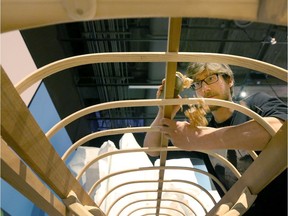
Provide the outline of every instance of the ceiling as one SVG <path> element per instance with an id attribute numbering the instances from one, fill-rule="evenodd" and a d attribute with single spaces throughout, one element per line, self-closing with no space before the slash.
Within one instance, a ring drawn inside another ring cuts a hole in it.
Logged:
<path id="1" fill-rule="evenodd" d="M 117 52 L 162 52 L 167 50 L 168 18 L 142 18 L 140 19 L 117 19 L 80 22 L 48 26 L 20 31 L 38 68 L 57 60 L 77 55 L 92 53 Z M 160 85 L 161 81 L 165 76 L 166 63 L 105 63 L 80 66 L 53 75 L 43 80 L 61 118 L 65 117 L 74 112 L 91 105 L 112 101 L 134 99 L 154 99 L 156 92 L 155 86 Z M 201 52 L 230 54 L 248 57 L 270 63 L 283 68 L 287 69 L 287 27 L 267 24 L 241 21 L 201 18 L 184 18 L 182 22 L 181 40 L 179 50 L 181 52 Z M 143 126 L 149 126 L 157 111 L 157 107 L 139 107 L 137 108 L 123 108 L 94 113 L 84 117 L 67 126 L 67 130 L 72 142 L 92 132 L 112 128 Z M 261 91 L 274 95 L 287 103 L 287 87 L 286 83 L 271 76 L 244 68 L 232 66 L 235 76 L 236 83 L 234 92 L 235 99 L 241 99 L 241 92 L 245 91 L 247 95 Z M 108 137 L 90 141 L 87 145 L 100 146 Z M 184 73 L 188 63 L 178 62 L 178 70 Z M 194 96 L 191 89 L 184 92 L 182 96 Z M 141 145 L 144 134 L 136 135 L 135 135 Z M 110 136 L 110 140 L 117 142 L 118 136 Z M 181 112 L 177 118 L 184 117 Z M 144 84 L 146 88 L 141 88 Z"/>

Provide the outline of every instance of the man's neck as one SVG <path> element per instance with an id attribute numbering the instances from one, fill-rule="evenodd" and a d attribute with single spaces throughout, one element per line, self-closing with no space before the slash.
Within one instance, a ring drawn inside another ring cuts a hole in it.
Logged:
<path id="1" fill-rule="evenodd" d="M 233 113 L 234 110 L 229 108 L 223 107 L 219 107 L 218 109 L 213 111 L 212 114 L 214 116 L 214 120 L 218 123 L 221 123 L 225 121 L 231 117 Z"/>

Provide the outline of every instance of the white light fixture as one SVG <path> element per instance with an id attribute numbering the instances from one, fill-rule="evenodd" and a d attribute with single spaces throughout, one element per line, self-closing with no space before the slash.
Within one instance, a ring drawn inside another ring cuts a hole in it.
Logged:
<path id="1" fill-rule="evenodd" d="M 267 39 L 266 43 L 270 43 L 271 45 L 275 45 L 277 42 L 276 38 L 272 36 L 267 36 L 267 37 L 266 41 Z"/>
<path id="2" fill-rule="evenodd" d="M 240 97 L 243 98 L 247 96 L 247 93 L 245 91 L 241 91 L 240 93 Z"/>
<path id="3" fill-rule="evenodd" d="M 273 46 L 274 45 L 277 43 L 277 40 L 273 37 L 271 37 L 270 42 Z"/>

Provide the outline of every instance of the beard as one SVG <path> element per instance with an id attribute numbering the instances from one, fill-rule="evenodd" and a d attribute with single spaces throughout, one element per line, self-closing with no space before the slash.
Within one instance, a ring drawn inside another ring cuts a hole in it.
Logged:
<path id="1" fill-rule="evenodd" d="M 216 111 L 221 108 L 222 108 L 222 106 L 210 105 L 209 108 L 211 112 Z"/>
<path id="2" fill-rule="evenodd" d="M 226 101 L 230 101 L 229 98 L 229 94 L 227 94 L 227 92 L 222 93 L 224 94 L 220 94 L 220 95 L 214 92 L 206 92 L 208 93 L 204 95 L 204 98 L 213 98 Z M 209 105 L 209 108 L 211 112 L 216 111 L 221 108 L 223 108 L 223 106 L 213 105 Z"/>

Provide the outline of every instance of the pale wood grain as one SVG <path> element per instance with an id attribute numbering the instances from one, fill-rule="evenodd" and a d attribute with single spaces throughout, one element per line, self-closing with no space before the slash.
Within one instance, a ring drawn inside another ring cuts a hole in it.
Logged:
<path id="1" fill-rule="evenodd" d="M 191 53 L 183 52 L 174 53 L 164 52 L 126 52 L 116 53 L 110 52 L 112 53 L 97 53 L 75 56 L 56 61 L 46 65 L 38 69 L 26 77 L 18 83 L 15 86 L 19 94 L 20 94 L 35 83 L 55 73 L 62 71 L 66 69 L 71 68 L 82 65 L 98 63 L 121 62 L 208 62 L 223 63 L 243 67 L 268 74 L 287 82 L 288 72 L 284 69 L 268 63 L 250 58 L 240 56 L 224 54 L 208 53 L 200 53 L 195 52 Z"/>
<path id="2" fill-rule="evenodd" d="M 1 134 L 4 140 L 39 177 L 62 199 L 66 198 L 72 189 L 77 195 L 82 204 L 87 205 L 96 206 L 95 202 L 90 197 L 75 178 L 60 157 L 36 122 L 28 109 L 22 100 L 6 74 L 2 67 L 1 74 Z M 101 215 L 101 211 L 99 209 L 99 215 Z"/>
<path id="3" fill-rule="evenodd" d="M 65 215 L 66 213 L 66 207 L 63 202 L 59 200 L 47 186 L 43 184 L 39 178 L 32 172 L 30 168 L 26 166 L 16 154 L 7 145 L 5 141 L 1 137 L 1 177 L 8 183 L 17 190 L 30 200 L 37 206 L 48 214 L 56 216 Z M 4 195 L 2 198 L 4 199 Z"/>
<path id="4" fill-rule="evenodd" d="M 258 22 L 264 22 L 274 24 L 283 25 L 287 25 L 287 8 L 282 7 L 286 0 L 273 2 L 272 9 L 269 0 L 264 1 L 252 0 L 200 0 L 155 0 L 151 1 L 147 0 L 93 0 L 82 1 L 83 7 L 73 7 L 73 1 L 55 1 L 51 0 L 41 1 L 32 1 L 24 0 L 20 1 L 2 0 L 1 4 L 2 10 L 2 22 L 1 31 L 4 32 L 20 29 L 25 29 L 54 24 L 80 21 L 119 18 L 136 18 L 159 17 L 169 17 L 216 18 L 234 20 L 246 20 Z M 82 5 L 78 3 L 77 5 Z"/>

